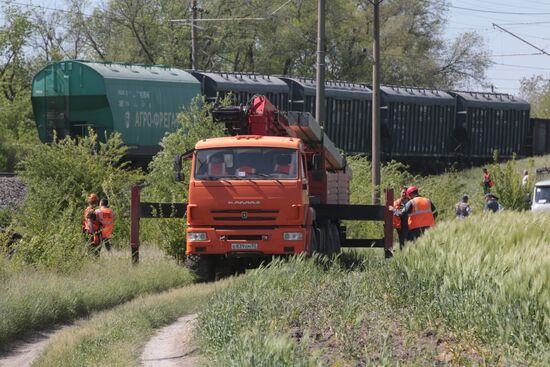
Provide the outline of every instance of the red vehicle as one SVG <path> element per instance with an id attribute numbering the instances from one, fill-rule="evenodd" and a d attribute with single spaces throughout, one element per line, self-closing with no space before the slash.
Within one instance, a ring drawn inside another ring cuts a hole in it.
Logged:
<path id="1" fill-rule="evenodd" d="M 198 141 L 193 152 L 188 154 L 192 159 L 187 208 L 186 251 L 188 265 L 204 280 L 212 280 L 217 272 L 234 271 L 273 256 L 320 252 L 326 254 L 338 253 L 342 246 L 357 247 L 362 246 L 391 248 L 391 216 L 384 206 L 349 205 L 349 187 L 351 173 L 344 159 L 309 113 L 281 113 L 263 96 L 256 96 L 248 108 L 224 107 L 213 110 L 214 118 L 224 123 L 228 132 L 234 135 Z M 385 239 L 346 240 L 345 230 L 340 221 L 344 219 L 371 220 L 386 220 Z M 177 172 L 181 170 L 181 156 L 176 160 Z"/>

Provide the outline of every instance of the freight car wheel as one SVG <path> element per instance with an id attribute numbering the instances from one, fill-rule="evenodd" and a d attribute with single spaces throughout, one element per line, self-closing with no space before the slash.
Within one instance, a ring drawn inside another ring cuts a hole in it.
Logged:
<path id="1" fill-rule="evenodd" d="M 207 282 L 215 280 L 215 259 L 213 256 L 203 255 L 190 255 L 186 257 L 185 265 L 196 277 L 199 282 Z"/>

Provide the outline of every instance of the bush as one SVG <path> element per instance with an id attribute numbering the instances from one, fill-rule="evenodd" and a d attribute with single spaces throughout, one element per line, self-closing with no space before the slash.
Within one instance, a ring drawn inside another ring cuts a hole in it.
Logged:
<path id="1" fill-rule="evenodd" d="M 495 164 L 490 167 L 490 172 L 492 176 L 492 179 L 495 184 L 491 191 L 497 195 L 500 203 L 504 206 L 505 209 L 516 210 L 528 210 L 530 206 L 529 202 L 526 198 L 531 191 L 533 183 L 531 179 L 526 186 L 522 185 L 522 176 L 521 171 L 517 168 L 517 164 L 515 154 L 513 159 L 508 161 L 504 164 Z M 531 158 L 530 161 L 531 172 L 534 172 L 534 162 Z M 495 155 L 495 160 L 499 159 L 497 155 Z"/>
<path id="2" fill-rule="evenodd" d="M 200 140 L 224 135 L 223 124 L 214 121 L 209 112 L 214 106 L 203 99 L 195 99 L 188 109 L 177 116 L 180 126 L 176 132 L 166 135 L 161 142 L 161 150 L 153 159 L 149 166 L 149 173 L 146 178 L 146 186 L 143 192 L 143 201 L 176 203 L 187 201 L 188 185 L 182 182 L 175 182 L 173 176 L 173 162 L 176 155 L 181 154 L 194 148 L 195 144 Z M 181 260 L 185 246 L 185 219 L 170 218 L 172 219 L 154 220 L 144 222 L 144 239 L 158 243 L 167 253 Z M 182 169 L 188 181 L 191 166 L 191 160 L 186 160 Z"/>
<path id="3" fill-rule="evenodd" d="M 69 138 L 47 145 L 36 145 L 30 148 L 28 154 L 21 162 L 18 169 L 20 177 L 27 187 L 27 195 L 20 211 L 15 218 L 20 230 L 25 236 L 17 247 L 15 259 L 21 262 L 65 270 L 78 265 L 85 256 L 84 242 L 81 232 L 82 213 L 86 205 L 86 196 L 92 192 L 109 198 L 110 204 L 116 214 L 114 243 L 127 239 L 128 223 L 129 189 L 132 182 L 136 182 L 142 177 L 139 172 L 128 169 L 120 162 L 126 150 L 119 135 L 113 135 L 104 143 L 97 145 L 97 136 L 91 131 L 89 136 L 76 141 Z"/>

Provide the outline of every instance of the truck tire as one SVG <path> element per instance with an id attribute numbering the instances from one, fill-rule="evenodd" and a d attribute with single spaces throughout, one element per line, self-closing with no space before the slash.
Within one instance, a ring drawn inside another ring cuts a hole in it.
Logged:
<path id="1" fill-rule="evenodd" d="M 317 234 L 318 230 L 316 227 L 312 226 L 311 228 L 310 245 L 309 244 L 310 250 L 310 255 L 312 255 L 319 252 L 319 243 L 318 236 Z"/>
<path id="2" fill-rule="evenodd" d="M 209 282 L 215 280 L 215 258 L 210 255 L 188 255 L 185 261 L 185 266 L 195 275 L 197 282 Z"/>
<path id="3" fill-rule="evenodd" d="M 335 224 L 331 224 L 329 228 L 330 228 L 330 232 L 331 252 L 333 254 L 339 254 L 341 250 L 341 246 L 340 235 L 338 229 L 338 228 Z"/>
<path id="4" fill-rule="evenodd" d="M 319 252 L 325 255 L 330 255 L 331 251 L 330 231 L 327 225 L 321 225 L 319 228 Z"/>

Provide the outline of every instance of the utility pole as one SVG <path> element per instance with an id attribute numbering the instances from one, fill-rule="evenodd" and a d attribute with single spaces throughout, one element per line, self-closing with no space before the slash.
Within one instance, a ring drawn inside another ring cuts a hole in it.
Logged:
<path id="1" fill-rule="evenodd" d="M 380 205 L 380 194 L 381 176 L 380 172 L 381 168 L 380 159 L 381 152 L 380 141 L 380 128 L 381 124 L 380 119 L 380 47 L 379 43 L 380 35 L 379 12 L 379 6 L 382 0 L 369 0 L 373 6 L 373 19 L 373 73 L 372 118 L 372 184 L 373 188 L 372 195 L 372 205 Z"/>
<path id="2" fill-rule="evenodd" d="M 197 22 L 196 24 L 198 7 L 197 6 L 197 0 L 192 0 L 192 6 L 191 8 L 192 12 L 191 33 L 191 69 L 196 71 L 197 67 Z"/>
<path id="3" fill-rule="evenodd" d="M 325 0 L 318 0 L 318 16 L 317 39 L 317 53 L 316 76 L 316 101 L 315 118 L 324 128 L 325 116 L 325 43 Z"/>

